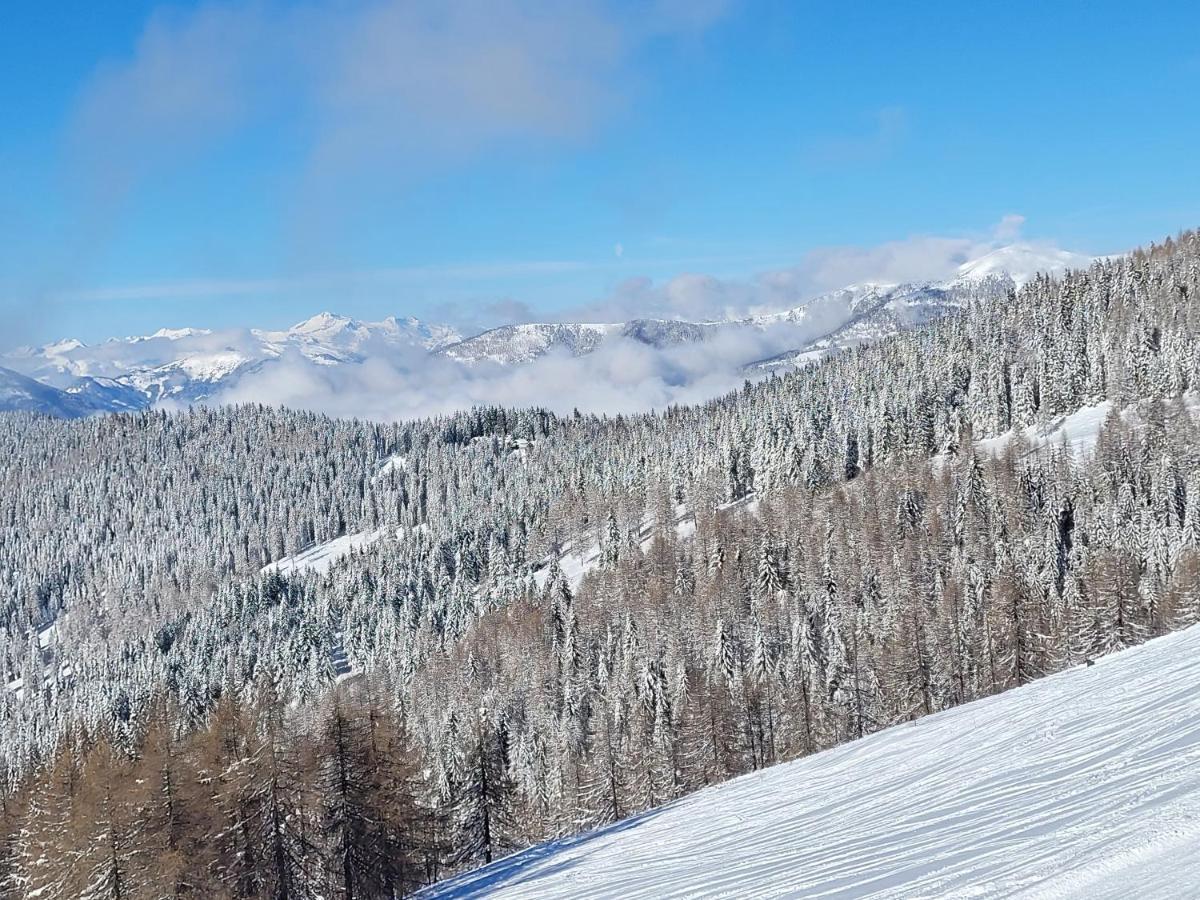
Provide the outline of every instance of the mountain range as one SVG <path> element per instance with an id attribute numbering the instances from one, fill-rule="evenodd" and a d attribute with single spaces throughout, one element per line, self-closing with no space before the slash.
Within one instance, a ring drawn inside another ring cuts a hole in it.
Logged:
<path id="1" fill-rule="evenodd" d="M 688 321 L 647 318 L 615 323 L 540 322 L 505 325 L 467 337 L 451 326 L 392 316 L 373 323 L 324 312 L 284 330 L 164 328 L 150 335 L 112 339 L 93 345 L 67 339 L 37 347 L 21 347 L 0 356 L 0 410 L 36 411 L 67 418 L 153 407 L 217 401 L 243 378 L 289 358 L 321 367 L 355 366 L 375 357 L 435 355 L 465 366 L 523 366 L 551 353 L 578 358 L 616 340 L 626 340 L 660 350 L 708 341 L 722 335 L 768 335 L 782 351 L 743 360 L 748 376 L 805 364 L 831 352 L 911 328 L 961 309 L 973 301 L 986 301 L 1021 286 L 1040 272 L 1054 273 L 1091 264 L 1087 255 L 1014 243 L 963 264 L 952 279 L 898 284 L 860 283 L 819 295 L 787 310 L 715 321 Z"/>

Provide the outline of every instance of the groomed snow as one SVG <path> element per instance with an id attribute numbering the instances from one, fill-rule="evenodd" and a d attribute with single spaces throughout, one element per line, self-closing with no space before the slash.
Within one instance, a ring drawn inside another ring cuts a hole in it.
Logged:
<path id="1" fill-rule="evenodd" d="M 421 896 L 447 898 L 887 897 L 1172 898 L 1200 895 L 1200 631 L 1197 627 L 1012 690 L 800 760 L 740 778 L 598 831 L 532 848 L 430 889 Z"/>

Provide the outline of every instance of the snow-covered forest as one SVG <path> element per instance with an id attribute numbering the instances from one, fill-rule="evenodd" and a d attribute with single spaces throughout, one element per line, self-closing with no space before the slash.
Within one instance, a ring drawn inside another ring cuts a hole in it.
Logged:
<path id="1" fill-rule="evenodd" d="M 0 824 L 0 879 L 14 897 L 389 897 L 540 840 L 607 823 L 705 786 L 1002 690 L 1200 620 L 1200 442 L 1193 414 L 1200 385 L 1200 235 L 1192 233 L 1061 278 L 1039 278 L 1007 296 L 697 406 L 615 419 L 490 408 L 387 426 L 259 407 L 128 414 L 70 422 L 16 413 L 0 417 L 0 748 L 7 784 Z M 1106 414 L 1092 447 L 1030 439 L 1080 409 Z"/>

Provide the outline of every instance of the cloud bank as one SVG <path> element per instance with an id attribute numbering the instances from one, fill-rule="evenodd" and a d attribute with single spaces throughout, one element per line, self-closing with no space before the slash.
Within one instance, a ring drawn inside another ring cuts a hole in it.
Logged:
<path id="1" fill-rule="evenodd" d="M 702 402 L 739 387 L 748 376 L 740 369 L 747 363 L 795 347 L 813 335 L 797 327 L 781 327 L 765 333 L 749 329 L 723 333 L 706 342 L 659 349 L 624 337 L 607 341 L 593 353 L 578 357 L 554 351 L 528 364 L 508 367 L 492 363 L 465 364 L 415 348 L 368 350 L 364 362 L 333 367 L 317 365 L 298 353 L 288 354 L 247 375 L 213 401 L 223 403 L 252 402 L 303 408 L 338 416 L 353 416 L 386 421 L 445 414 L 479 405 L 537 406 L 565 415 L 575 410 L 600 414 L 636 413 L 670 405 Z"/>
<path id="2" fill-rule="evenodd" d="M 765 271 L 747 278 L 723 278 L 701 273 L 683 273 L 659 284 L 645 277 L 626 280 L 605 298 L 560 312 L 555 318 L 559 321 L 621 322 L 634 318 L 661 318 L 694 321 L 733 319 L 790 309 L 820 294 L 861 283 L 895 284 L 952 279 L 961 265 L 1020 239 L 1024 217 L 1010 213 L 985 232 L 955 237 L 919 235 L 871 246 L 827 246 L 808 251 L 796 265 Z M 1023 241 L 1032 248 L 1048 251 L 1058 248 L 1054 241 Z"/>

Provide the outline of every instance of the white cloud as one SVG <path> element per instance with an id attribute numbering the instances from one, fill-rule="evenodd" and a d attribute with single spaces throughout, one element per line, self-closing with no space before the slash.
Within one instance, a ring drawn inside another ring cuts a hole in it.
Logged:
<path id="1" fill-rule="evenodd" d="M 298 6 L 244 0 L 230 3 L 207 2 L 192 10 L 164 9 L 151 14 L 130 58 L 105 62 L 93 75 L 80 96 L 74 122 L 77 148 L 98 180 L 128 182 L 150 168 L 225 138 L 244 127 L 287 124 L 304 137 L 310 178 L 357 173 L 366 160 L 399 171 L 399 153 L 407 160 L 473 153 L 495 141 L 525 135 L 554 139 L 579 137 L 620 107 L 632 89 L 632 69 L 637 52 L 653 39 L 686 37 L 703 31 L 721 15 L 724 3 L 655 2 L 635 15 L 603 0 L 560 3 L 549 0 L 367 0 L 338 4 Z"/>
<path id="2" fill-rule="evenodd" d="M 1008 214 L 1002 217 L 993 230 L 993 238 L 997 241 L 1002 243 L 1017 240 L 1026 220 L 1024 216 L 1019 214 Z"/>
<path id="3" fill-rule="evenodd" d="M 660 318 L 690 320 L 712 320 L 741 317 L 792 308 L 820 294 L 853 284 L 868 282 L 891 284 L 950 279 L 962 264 L 1020 239 L 1024 216 L 1009 213 L 985 233 L 957 236 L 917 235 L 872 246 L 843 245 L 817 248 L 806 253 L 796 265 L 764 271 L 747 278 L 722 278 L 708 274 L 684 273 L 658 284 L 647 278 L 631 278 L 618 285 L 609 295 L 556 316 L 561 321 L 625 321 L 631 318 Z M 1023 242 L 1047 252 L 1058 248 L 1053 241 Z"/>
<path id="4" fill-rule="evenodd" d="M 657 349 L 629 339 L 610 340 L 594 353 L 579 357 L 553 352 L 524 366 L 508 367 L 487 363 L 469 366 L 413 348 L 373 353 L 362 363 L 332 367 L 318 365 L 292 352 L 244 377 L 215 402 L 259 402 L 304 408 L 341 416 L 357 416 L 384 421 L 448 413 L 480 404 L 547 407 L 564 415 L 576 408 L 586 412 L 614 414 L 642 411 L 671 404 L 700 402 L 740 386 L 747 376 L 740 368 L 746 363 L 792 348 L 811 335 L 794 328 L 780 328 L 769 333 L 747 330 L 720 335 L 704 343 Z"/>
<path id="5" fill-rule="evenodd" d="M 66 124 L 64 184 L 69 185 L 70 224 L 54 236 L 62 260 L 46 279 L 46 292 L 78 288 L 120 235 L 137 189 L 194 173 L 218 181 L 221 169 L 197 164 L 249 146 L 283 145 L 288 156 L 254 184 L 265 225 L 264 252 L 291 275 L 314 267 L 335 268 L 359 253 L 363 217 L 393 210 L 420 179 L 475 159 L 487 151 L 553 147 L 586 140 L 625 108 L 638 93 L 650 54 L 700 37 L 723 14 L 724 0 L 661 0 L 631 7 L 620 0 L 351 0 L 332 3 L 279 0 L 202 0 L 196 5 L 163 4 L 149 15 L 129 54 L 103 60 L 83 83 Z M 201 274 L 220 278 L 219 266 L 241 250 L 217 241 L 197 254 L 212 267 Z"/>

